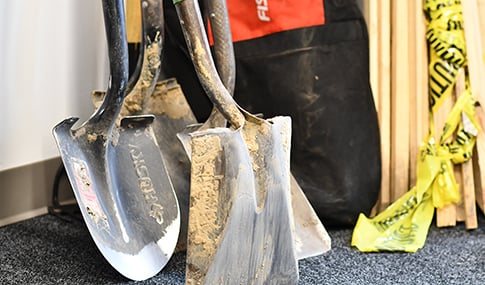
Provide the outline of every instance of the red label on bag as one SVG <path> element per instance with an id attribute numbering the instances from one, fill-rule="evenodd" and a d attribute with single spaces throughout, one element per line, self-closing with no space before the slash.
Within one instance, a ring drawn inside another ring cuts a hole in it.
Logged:
<path id="1" fill-rule="evenodd" d="M 227 4 L 231 28 L 232 36 L 234 42 L 256 38 L 278 32 L 300 28 L 321 25 L 325 23 L 324 7 L 323 0 L 231 0 L 227 0 Z"/>

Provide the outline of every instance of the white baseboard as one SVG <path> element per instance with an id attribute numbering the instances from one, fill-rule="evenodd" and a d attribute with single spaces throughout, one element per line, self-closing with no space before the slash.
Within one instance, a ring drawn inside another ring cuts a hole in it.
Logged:
<path id="1" fill-rule="evenodd" d="M 42 215 L 47 214 L 48 210 L 47 207 L 41 207 L 43 208 L 36 209 L 9 217 L 1 219 L 0 220 L 0 227 L 18 222 L 32 218 Z"/>
<path id="2" fill-rule="evenodd" d="M 43 207 L 41 208 L 35 209 L 12 216 L 1 219 L 0 220 L 0 227 L 15 223 L 22 221 L 40 216 L 48 213 L 48 207 Z M 62 201 L 62 204 L 67 204 L 76 203 L 76 199 L 68 199 L 70 200 Z"/>
<path id="3" fill-rule="evenodd" d="M 53 203 L 52 199 L 55 177 L 61 165 L 60 157 L 4 171 L 0 171 L 0 226 L 10 224 L 44 214 L 48 212 L 47 207 Z M 63 204 L 74 199 L 73 194 L 68 179 L 63 175 L 56 185 L 58 186 L 58 199 Z"/>

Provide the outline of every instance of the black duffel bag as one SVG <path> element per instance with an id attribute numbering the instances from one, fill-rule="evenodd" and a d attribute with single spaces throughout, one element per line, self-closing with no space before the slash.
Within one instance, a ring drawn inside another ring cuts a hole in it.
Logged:
<path id="1" fill-rule="evenodd" d="M 235 18 L 240 12 L 230 13 L 236 61 L 236 85 L 234 95 L 237 102 L 252 113 L 263 113 L 266 118 L 284 114 L 291 116 L 293 126 L 291 160 L 291 170 L 325 226 L 353 226 L 360 212 L 368 214 L 375 203 L 380 189 L 381 171 L 380 143 L 377 116 L 369 82 L 368 34 L 365 21 L 357 4 L 351 0 L 326 0 L 318 7 L 305 9 L 322 9 L 323 21 L 316 25 L 306 22 L 305 26 L 286 30 L 276 29 L 253 38 L 246 32 L 240 33 L 232 27 Z M 187 51 L 174 8 L 170 1 L 166 1 L 166 39 L 163 69 L 165 76 L 177 78 L 198 119 L 204 121 L 212 107 L 198 81 Z M 265 16 L 272 17 L 272 0 L 260 0 L 256 3 L 266 3 Z M 300 0 L 298 5 L 307 2 L 316 2 L 313 0 Z M 309 18 L 303 11 L 294 11 L 294 13 L 304 13 L 302 18 Z M 236 0 L 230 0 L 228 5 L 231 12 L 231 4 Z"/>

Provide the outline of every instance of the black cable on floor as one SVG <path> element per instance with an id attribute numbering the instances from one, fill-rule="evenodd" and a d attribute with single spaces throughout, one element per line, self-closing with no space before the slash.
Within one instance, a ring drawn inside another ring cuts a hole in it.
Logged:
<path id="1" fill-rule="evenodd" d="M 64 165 L 61 163 L 56 172 L 53 183 L 52 191 L 51 204 L 48 208 L 48 213 L 69 222 L 73 219 L 77 219 L 78 220 L 82 219 L 80 211 L 77 203 L 61 204 L 59 200 L 59 190 L 60 182 L 63 177 L 67 177 L 67 174 Z"/>

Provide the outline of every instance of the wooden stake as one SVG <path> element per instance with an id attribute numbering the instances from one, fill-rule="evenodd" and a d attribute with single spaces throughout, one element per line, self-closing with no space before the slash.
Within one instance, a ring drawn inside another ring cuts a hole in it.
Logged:
<path id="1" fill-rule="evenodd" d="M 460 195 L 460 200 L 456 205 L 456 221 L 459 222 L 465 222 L 466 218 L 465 208 L 464 201 L 463 196 L 464 198 L 464 191 L 462 175 L 462 169 L 461 165 L 455 165 L 453 169 L 454 169 L 454 173 L 456 182 L 458 184 Z"/>
<path id="2" fill-rule="evenodd" d="M 441 106 L 434 115 L 435 140 L 439 140 L 443 131 L 443 127 L 446 121 L 447 117 L 451 110 L 454 104 L 453 96 L 449 96 L 445 100 Z M 456 226 L 456 208 L 455 203 L 441 208 L 436 209 L 436 225 L 439 227 Z"/>
<path id="3" fill-rule="evenodd" d="M 476 0 L 462 1 L 464 24 L 468 63 L 468 69 L 472 94 L 484 109 L 485 103 L 485 69 L 483 59 L 482 37 L 480 32 L 479 11 L 479 7 Z M 485 149 L 482 147 L 485 143 L 483 133 L 477 137 L 477 161 L 476 165 L 481 167 L 475 168 L 475 175 L 480 184 L 475 187 L 477 200 L 481 209 L 485 212 L 485 207 L 484 203 L 485 197 L 485 167 L 484 163 L 485 157 Z M 477 112 L 480 113 L 483 109 L 478 108 Z M 485 126 L 482 123 L 482 131 Z"/>
<path id="4" fill-rule="evenodd" d="M 463 198 L 465 194 L 464 190 L 465 182 L 463 178 L 465 177 L 462 171 L 463 169 L 462 165 L 454 165 L 453 169 L 456 182 L 458 186 L 460 194 L 460 201 L 456 203 L 456 222 L 465 222 L 466 220 L 465 204 Z M 455 88 L 453 94 L 452 94 L 454 102 L 455 102 L 461 94 L 459 93 L 465 90 L 465 79 L 464 70 L 460 69 L 457 77 L 456 82 Z M 456 137 L 454 135 L 454 140 Z"/>
<path id="5" fill-rule="evenodd" d="M 462 199 L 463 201 L 465 216 L 465 223 L 466 229 L 475 229 L 478 227 L 478 223 L 476 209 L 476 202 L 474 185 L 473 158 L 470 158 L 470 160 L 462 164 L 463 193 Z"/>
<path id="6" fill-rule="evenodd" d="M 373 97 L 376 109 L 379 114 L 379 103 L 380 95 L 378 91 L 379 83 L 379 38 L 378 28 L 380 23 L 378 3 L 375 1 L 365 1 L 363 9 L 364 9 L 364 16 L 366 20 L 369 37 L 369 61 L 370 83 L 373 93 Z"/>
<path id="7" fill-rule="evenodd" d="M 409 152 L 408 156 L 409 162 L 409 176 L 408 187 L 416 184 L 416 163 L 417 159 L 416 157 L 419 146 L 419 142 L 417 142 L 418 130 L 417 102 L 418 98 L 417 78 L 416 74 L 417 68 L 417 44 L 418 40 L 417 29 L 418 25 L 416 22 L 417 18 L 416 9 L 419 4 L 414 0 L 406 1 L 408 3 L 409 15 L 408 21 L 409 31 L 414 31 L 409 37 L 408 47 L 409 63 L 408 61 L 410 75 L 408 83 L 409 87 L 409 93 L 408 97 L 409 103 Z M 421 36 L 425 39 L 425 35 L 424 32 Z"/>
<path id="8" fill-rule="evenodd" d="M 478 225 L 476 213 L 475 192 L 475 188 L 473 168 L 473 157 L 467 161 L 460 165 L 454 167 L 461 169 L 461 179 L 462 185 L 460 185 L 462 195 L 461 199 L 464 211 L 465 224 L 467 229 L 476 229 Z M 460 70 L 459 75 L 458 73 L 455 89 L 456 94 L 457 98 L 466 90 L 465 75 L 463 70 Z"/>
<path id="9" fill-rule="evenodd" d="M 422 8 L 422 0 L 414 0 L 409 4 L 412 9 L 410 14 L 413 18 L 410 21 L 412 25 L 411 31 L 414 31 L 414 37 L 411 37 L 412 42 L 409 49 L 413 51 L 412 56 L 415 62 L 410 62 L 410 66 L 414 66 L 413 84 L 411 86 L 415 91 L 410 93 L 410 104 L 411 108 L 410 125 L 410 154 L 409 158 L 410 162 L 410 173 L 409 186 L 416 185 L 417 173 L 416 174 L 417 161 L 419 153 L 419 147 L 424 141 L 429 131 L 429 121 L 428 82 L 428 61 L 426 33 L 426 26 L 424 14 Z"/>
<path id="10" fill-rule="evenodd" d="M 391 203 L 390 194 L 390 96 L 390 4 L 388 0 L 379 0 L 375 1 L 364 1 L 364 13 L 367 21 L 369 34 L 369 48 L 370 52 L 369 56 L 370 64 L 370 79 L 379 122 L 381 146 L 381 162 L 382 168 L 381 177 L 381 190 L 377 204 L 376 202 L 375 212 L 377 213 L 385 209 Z"/>
<path id="11" fill-rule="evenodd" d="M 480 33 L 483 35 L 485 33 L 485 0 L 478 0 L 478 16 L 480 24 L 479 23 L 480 29 Z M 483 49 L 485 46 L 485 37 L 483 36 L 481 38 L 481 45 Z M 485 52 L 482 48 L 482 59 L 485 60 Z"/>
<path id="12" fill-rule="evenodd" d="M 457 76 L 456 84 L 455 85 L 452 96 L 446 98 L 444 102 L 434 115 L 435 115 L 435 139 L 440 139 L 448 115 L 453 107 L 457 97 L 460 96 L 464 89 L 464 73 L 461 69 Z M 454 203 L 436 210 L 436 225 L 439 227 L 455 226 L 457 220 L 466 220 L 466 214 L 464 208 L 458 209 L 456 204 Z M 465 180 L 463 177 L 462 166 L 458 165 L 454 167 L 455 180 L 459 183 L 460 193 L 462 191 Z M 464 199 L 462 203 L 464 206 Z"/>
<path id="13" fill-rule="evenodd" d="M 409 26 L 410 10 L 408 6 L 409 1 L 392 0 L 391 3 L 391 102 L 391 172 L 390 176 L 391 192 L 391 201 L 395 201 L 409 190 L 409 131 L 410 117 L 409 96 L 411 90 L 409 85 L 410 77 L 410 63 L 409 46 L 410 30 Z"/>
<path id="14" fill-rule="evenodd" d="M 485 134 L 483 131 L 485 127 L 485 115 L 482 106 L 476 106 L 476 112 L 477 118 L 481 124 L 482 130 L 478 132 L 475 148 L 473 154 L 473 164 L 474 172 L 476 201 L 481 210 L 485 213 L 485 196 L 483 192 L 483 186 L 484 180 L 483 173 L 485 173 Z"/>
<path id="15" fill-rule="evenodd" d="M 380 20 L 378 34 L 379 32 L 379 50 L 380 54 L 379 59 L 379 109 L 380 113 L 379 115 L 381 138 L 382 177 L 381 182 L 382 187 L 381 196 L 381 203 L 380 210 L 382 211 L 390 205 L 391 201 L 391 186 L 390 182 L 391 170 L 391 99 L 391 8 L 389 0 L 378 0 L 379 16 Z"/>

